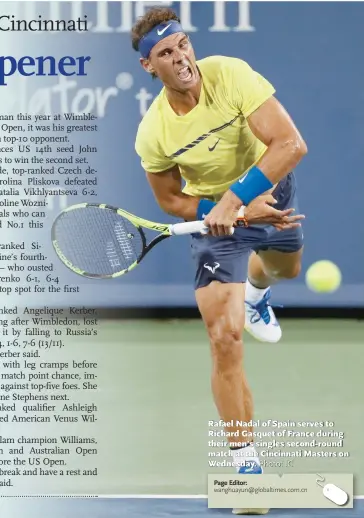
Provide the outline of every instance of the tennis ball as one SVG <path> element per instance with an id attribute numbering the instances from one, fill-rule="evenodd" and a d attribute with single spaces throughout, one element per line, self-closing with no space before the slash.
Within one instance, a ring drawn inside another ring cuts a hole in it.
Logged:
<path id="1" fill-rule="evenodd" d="M 341 272 L 337 265 L 328 260 L 321 260 L 312 264 L 308 269 L 306 273 L 306 284 L 312 291 L 323 293 L 331 293 L 338 289 L 341 283 Z"/>

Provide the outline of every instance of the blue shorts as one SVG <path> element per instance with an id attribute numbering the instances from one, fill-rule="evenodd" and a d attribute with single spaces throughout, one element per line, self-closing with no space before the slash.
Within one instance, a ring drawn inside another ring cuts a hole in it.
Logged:
<path id="1" fill-rule="evenodd" d="M 216 237 L 193 234 L 191 243 L 192 255 L 196 265 L 195 289 L 206 286 L 214 280 L 227 283 L 241 283 L 246 281 L 248 261 L 252 250 L 257 251 L 274 250 L 284 252 L 297 252 L 303 245 L 303 235 L 301 227 L 278 232 L 272 225 L 253 225 L 247 228 L 236 228 L 233 236 Z M 290 173 L 277 186 L 272 194 L 277 201 L 275 208 L 282 210 L 288 208 L 295 208 L 295 214 L 299 213 L 296 191 L 295 173 Z"/>

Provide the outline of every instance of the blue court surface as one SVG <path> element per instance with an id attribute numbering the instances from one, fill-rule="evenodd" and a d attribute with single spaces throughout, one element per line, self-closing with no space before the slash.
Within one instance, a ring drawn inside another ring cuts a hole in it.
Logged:
<path id="1" fill-rule="evenodd" d="M 21 516 L 43 518 L 144 518 L 148 517 L 155 518 L 182 517 L 194 518 L 207 517 L 233 516 L 230 509 L 208 509 L 206 498 L 134 498 L 110 499 L 106 498 L 84 499 L 55 499 L 21 499 L 17 500 L 7 499 L 0 500 L 0 515 L 9 518 L 17 518 Z M 267 516 L 274 516 L 274 518 L 303 518 L 307 517 L 318 518 L 362 518 L 364 514 L 364 500 L 355 500 L 353 509 L 272 509 Z"/>

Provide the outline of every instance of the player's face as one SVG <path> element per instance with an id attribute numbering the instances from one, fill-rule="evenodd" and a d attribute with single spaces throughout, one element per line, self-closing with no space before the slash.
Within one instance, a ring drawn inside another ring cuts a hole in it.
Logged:
<path id="1" fill-rule="evenodd" d="M 176 33 L 165 38 L 156 44 L 152 50 L 149 58 L 149 62 L 152 67 L 154 72 L 164 84 L 167 87 L 181 91 L 188 90 L 197 84 L 199 80 L 199 75 L 193 48 L 187 36 L 182 33 Z"/>

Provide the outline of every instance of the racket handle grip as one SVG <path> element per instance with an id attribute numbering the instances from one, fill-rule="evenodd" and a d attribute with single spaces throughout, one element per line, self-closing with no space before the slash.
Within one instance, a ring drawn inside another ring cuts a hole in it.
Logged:
<path id="1" fill-rule="evenodd" d="M 204 225 L 203 221 L 194 221 L 192 222 L 178 223 L 170 226 L 171 235 L 177 236 L 178 235 L 183 235 L 196 233 L 205 234 L 209 233 L 209 228 Z M 234 232 L 234 228 L 231 229 L 231 234 L 235 233 Z"/>

